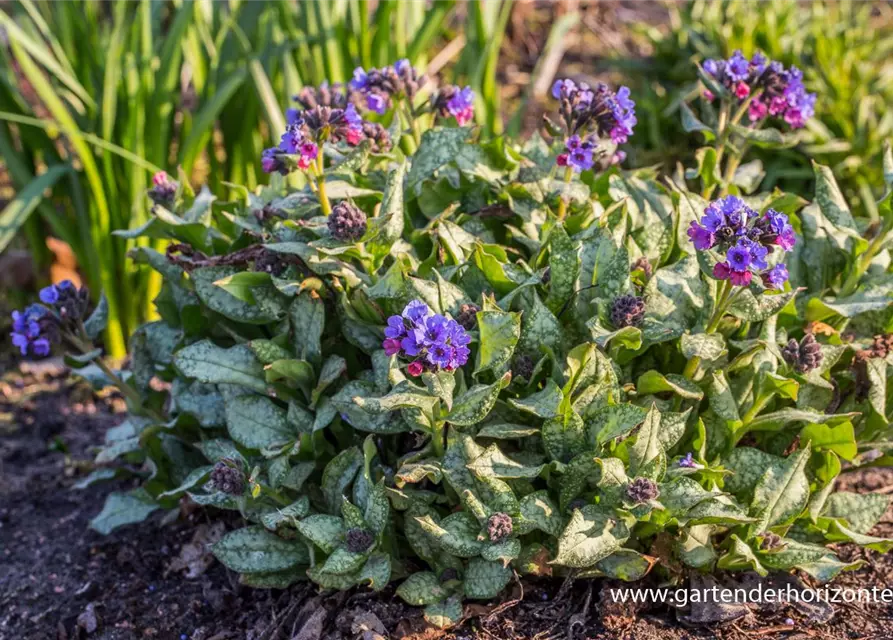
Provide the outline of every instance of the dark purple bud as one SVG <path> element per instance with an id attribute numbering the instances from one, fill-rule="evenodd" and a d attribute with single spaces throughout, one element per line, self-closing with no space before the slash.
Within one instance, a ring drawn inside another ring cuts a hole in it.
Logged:
<path id="1" fill-rule="evenodd" d="M 274 276 L 280 276 L 285 272 L 288 267 L 288 262 L 282 258 L 281 254 L 263 248 L 254 262 L 254 271 L 259 272 L 269 273 Z"/>
<path id="2" fill-rule="evenodd" d="M 626 493 L 630 500 L 637 504 L 646 502 L 657 498 L 659 494 L 659 490 L 656 484 L 651 479 L 640 477 L 635 479 L 627 485 Z"/>
<path id="3" fill-rule="evenodd" d="M 448 567 L 442 571 L 439 577 L 439 581 L 442 583 L 450 582 L 458 580 L 460 578 L 458 570 L 452 567 Z"/>
<path id="4" fill-rule="evenodd" d="M 525 354 L 523 354 L 516 357 L 513 362 L 511 369 L 514 377 L 521 378 L 527 381 L 531 381 L 535 367 L 535 363 L 531 357 Z"/>
<path id="5" fill-rule="evenodd" d="M 645 307 L 645 301 L 640 297 L 632 295 L 622 295 L 614 299 L 610 314 L 611 321 L 615 328 L 619 329 L 632 326 L 641 326 L 644 317 Z"/>
<path id="6" fill-rule="evenodd" d="M 373 533 L 365 529 L 357 528 L 351 528 L 346 533 L 345 540 L 347 549 L 353 553 L 364 553 L 375 543 L 375 537 Z"/>
<path id="7" fill-rule="evenodd" d="M 351 243 L 359 241 L 366 232 L 367 226 L 366 214 L 356 206 L 347 201 L 340 201 L 333 209 L 328 219 L 328 227 L 331 234 L 338 241 Z"/>
<path id="8" fill-rule="evenodd" d="M 456 319 L 459 325 L 468 330 L 474 329 L 477 323 L 476 314 L 480 311 L 480 307 L 472 303 L 467 303 L 462 305 Z"/>
<path id="9" fill-rule="evenodd" d="M 784 359 L 797 373 L 804 374 L 815 369 L 820 366 L 823 360 L 823 355 L 821 350 L 821 346 L 815 339 L 813 333 L 807 333 L 799 342 L 792 338 L 782 349 L 782 355 Z"/>
<path id="10" fill-rule="evenodd" d="M 776 549 L 783 545 L 781 537 L 774 533 L 770 532 L 765 532 L 762 537 L 762 541 L 759 548 L 766 551 Z"/>
<path id="11" fill-rule="evenodd" d="M 244 493 L 245 487 L 245 480 L 244 475 L 241 469 L 237 467 L 235 461 L 225 460 L 220 460 L 214 467 L 211 473 L 210 480 L 214 488 L 221 492 L 236 496 L 240 496 Z"/>
<path id="12" fill-rule="evenodd" d="M 650 279 L 653 273 L 653 268 L 647 257 L 643 256 L 636 260 L 633 264 L 631 269 L 632 271 L 641 270 L 644 274 L 646 280 Z"/>

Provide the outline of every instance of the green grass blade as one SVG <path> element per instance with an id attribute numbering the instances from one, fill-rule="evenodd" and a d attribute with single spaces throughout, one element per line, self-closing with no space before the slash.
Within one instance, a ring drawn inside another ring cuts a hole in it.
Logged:
<path id="1" fill-rule="evenodd" d="M 247 70 L 243 68 L 228 77 L 216 91 L 212 99 L 201 108 L 195 116 L 192 128 L 183 146 L 180 156 L 183 167 L 189 173 L 197 157 L 208 141 L 215 121 L 231 98 L 242 86 L 248 75 Z"/>
<path id="2" fill-rule="evenodd" d="M 49 71 L 78 96 L 78 98 L 94 109 L 96 105 L 89 93 L 71 73 L 65 70 L 53 56 L 44 44 L 34 40 L 20 28 L 17 22 L 0 9 L 0 26 L 6 29 L 10 41 L 17 43 L 45 68 Z"/>
<path id="3" fill-rule="evenodd" d="M 70 165 L 55 165 L 29 183 L 25 188 L 18 192 L 16 196 L 0 213 L 0 252 L 4 251 L 19 230 L 42 201 L 44 191 L 54 185 L 60 177 L 71 171 Z"/>

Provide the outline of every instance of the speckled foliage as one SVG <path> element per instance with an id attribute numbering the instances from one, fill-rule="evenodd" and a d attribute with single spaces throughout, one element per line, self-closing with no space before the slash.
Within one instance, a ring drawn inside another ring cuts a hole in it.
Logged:
<path id="1" fill-rule="evenodd" d="M 173 239 L 167 255 L 140 244 L 131 256 L 165 278 L 156 302 L 160 318 L 135 332 L 127 381 L 138 394 L 130 421 L 111 431 L 98 462 L 125 461 L 146 474 L 143 488 L 113 495 L 92 526 L 102 531 L 141 520 L 154 509 L 173 509 L 181 499 L 241 513 L 249 525 L 224 536 L 213 552 L 249 586 L 279 587 L 308 578 L 324 588 L 379 588 L 398 581 L 397 594 L 444 627 L 461 617 L 463 600 L 497 597 L 514 574 L 600 576 L 632 581 L 659 570 L 663 581 L 680 581 L 686 572 L 718 570 L 803 571 L 825 581 L 860 563 L 840 561 L 825 544 L 846 541 L 885 551 L 893 542 L 869 534 L 887 507 L 887 496 L 832 493 L 842 466 L 874 463 L 889 429 L 889 350 L 874 348 L 891 324 L 889 254 L 886 245 L 869 249 L 869 231 L 854 223 L 828 169 L 817 165 L 815 200 L 728 183 L 719 190 L 745 198 L 749 212 L 790 222 L 793 251 L 753 254 L 773 265 L 786 263 L 790 281 L 732 283 L 715 275 L 723 256 L 694 246 L 686 231 L 706 214 L 708 200 L 689 189 L 704 177 L 693 168 L 685 185 L 613 166 L 560 181 L 554 168 L 564 140 L 481 141 L 477 129 L 427 119 L 417 140 L 385 116 L 396 144 L 387 154 L 331 141 L 304 189 L 274 172 L 269 186 L 224 203 L 206 192 L 130 233 Z M 878 205 L 884 234 L 893 226 L 889 197 Z M 335 211 L 364 223 L 336 224 L 324 212 Z M 866 260 L 854 285 L 843 266 Z M 99 379 L 104 374 L 87 365 L 81 375 Z"/>

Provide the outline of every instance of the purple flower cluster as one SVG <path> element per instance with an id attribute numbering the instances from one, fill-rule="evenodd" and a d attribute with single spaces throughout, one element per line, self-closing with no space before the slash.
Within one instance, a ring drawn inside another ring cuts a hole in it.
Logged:
<path id="1" fill-rule="evenodd" d="M 471 88 L 467 86 L 461 89 L 455 85 L 446 85 L 439 92 L 433 102 L 434 109 L 439 113 L 441 117 L 454 117 L 459 125 L 462 126 L 471 121 L 474 115 L 474 109 L 473 104 L 474 98 L 474 94 Z"/>
<path id="2" fill-rule="evenodd" d="M 615 93 L 606 84 L 598 83 L 594 88 L 585 83 L 577 83 L 570 79 L 564 79 L 555 81 L 552 88 L 552 96 L 559 101 L 559 113 L 566 127 L 568 135 L 583 133 L 593 133 L 600 138 L 609 137 L 616 144 L 625 143 L 632 134 L 637 121 L 635 114 L 635 103 L 630 97 L 630 90 L 623 85 Z"/>
<path id="3" fill-rule="evenodd" d="M 18 348 L 23 356 L 30 355 L 42 357 L 49 355 L 51 342 L 47 324 L 51 324 L 48 309 L 38 304 L 33 304 L 21 311 L 12 311 L 13 329 L 11 336 L 13 345 Z"/>
<path id="4" fill-rule="evenodd" d="M 425 303 L 419 300 L 413 300 L 404 309 L 401 315 L 395 315 L 388 318 L 383 347 L 388 355 L 401 355 L 408 358 L 414 358 L 407 371 L 414 376 L 420 375 L 424 370 L 441 370 L 451 371 L 462 366 L 467 362 L 470 352 L 467 346 L 470 342 L 470 338 L 464 328 L 455 321 L 438 314 L 434 314 Z"/>
<path id="5" fill-rule="evenodd" d="M 335 99 L 328 93 L 306 93 L 299 94 L 299 104 L 316 103 L 311 107 L 303 110 L 289 109 L 287 113 L 288 124 L 278 146 L 266 149 L 262 153 L 262 169 L 267 173 L 278 172 L 286 176 L 289 172 L 290 168 L 287 158 L 294 158 L 299 169 L 306 170 L 316 162 L 320 152 L 320 145 L 327 141 L 335 143 L 345 141 L 353 147 L 366 137 L 363 120 L 352 103 L 347 103 L 345 99 Z M 343 107 L 332 107 L 321 104 L 323 100 L 347 105 Z"/>
<path id="6" fill-rule="evenodd" d="M 592 138 L 581 139 L 579 135 L 573 135 L 566 140 L 566 151 L 558 156 L 557 163 L 560 166 L 570 166 L 578 173 L 592 168 L 595 161 L 594 155 L 598 145 Z"/>
<path id="7" fill-rule="evenodd" d="M 426 81 L 426 77 L 418 72 L 407 59 L 400 59 L 393 65 L 379 69 L 371 69 L 367 72 L 361 66 L 355 69 L 350 84 L 350 88 L 359 92 L 365 97 L 366 106 L 369 110 L 379 114 L 384 114 L 391 105 L 393 99 L 405 97 L 412 101 L 416 94 Z"/>
<path id="8" fill-rule="evenodd" d="M 753 92 L 759 92 L 753 99 L 748 108 L 748 116 L 753 123 L 769 116 L 781 118 L 793 128 L 801 128 L 809 118 L 814 115 L 816 94 L 807 92 L 803 83 L 803 74 L 795 65 L 786 70 L 780 62 L 770 61 L 761 53 L 757 52 L 748 60 L 740 51 L 736 51 L 728 60 L 707 59 L 703 66 L 704 71 L 721 83 L 726 89 L 740 101 L 747 99 Z M 705 90 L 705 97 L 712 101 L 714 97 L 711 92 Z"/>
<path id="9" fill-rule="evenodd" d="M 687 233 L 698 250 L 718 249 L 726 252 L 726 260 L 715 265 L 713 274 L 717 279 L 730 280 L 732 284 L 742 286 L 750 284 L 754 273 L 759 274 L 766 288 L 781 289 L 788 278 L 787 268 L 782 262 L 769 269 L 766 259 L 769 253 L 777 247 L 786 252 L 791 250 L 795 243 L 795 235 L 786 215 L 770 209 L 761 215 L 735 196 L 727 196 L 709 204 L 700 222 L 692 221 Z"/>

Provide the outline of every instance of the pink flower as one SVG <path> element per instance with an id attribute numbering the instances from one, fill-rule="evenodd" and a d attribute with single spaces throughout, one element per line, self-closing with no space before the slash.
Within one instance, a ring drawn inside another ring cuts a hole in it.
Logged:
<path id="1" fill-rule="evenodd" d="M 362 130 L 354 127 L 349 127 L 347 131 L 346 138 L 347 143 L 352 146 L 357 145 L 364 138 Z"/>
<path id="2" fill-rule="evenodd" d="M 424 370 L 423 364 L 419 361 L 415 361 L 410 363 L 407 367 L 407 371 L 411 376 L 416 377 L 420 375 Z"/>
<path id="3" fill-rule="evenodd" d="M 727 263 L 722 262 L 714 265 L 713 272 L 714 277 L 720 280 L 725 280 L 730 278 L 731 269 Z"/>
<path id="4" fill-rule="evenodd" d="M 768 106 L 763 102 L 759 100 L 754 100 L 749 106 L 748 113 L 750 121 L 757 121 L 763 119 L 768 113 Z"/>
<path id="5" fill-rule="evenodd" d="M 750 284 L 752 277 L 752 272 L 748 270 L 744 271 L 739 271 L 731 270 L 729 279 L 733 285 L 746 286 Z"/>
<path id="6" fill-rule="evenodd" d="M 383 347 L 387 355 L 390 356 L 396 355 L 400 351 L 401 347 L 401 340 L 394 338 L 389 338 L 383 341 Z"/>
<path id="7" fill-rule="evenodd" d="M 464 126 L 468 122 L 472 120 L 474 114 L 473 107 L 470 106 L 454 114 L 457 122 L 459 126 Z"/>
<path id="8" fill-rule="evenodd" d="M 563 153 L 559 155 L 558 156 L 556 161 L 558 165 L 559 166 L 567 166 L 568 162 L 568 155 L 567 153 Z"/>
<path id="9" fill-rule="evenodd" d="M 702 94 L 705 100 L 709 101 L 710 102 L 714 101 L 715 97 L 713 93 L 709 90 L 708 89 L 704 89 Z"/>
<path id="10" fill-rule="evenodd" d="M 735 94 L 739 99 L 743 99 L 747 97 L 750 93 L 750 87 L 744 82 L 739 82 L 735 88 Z"/>

